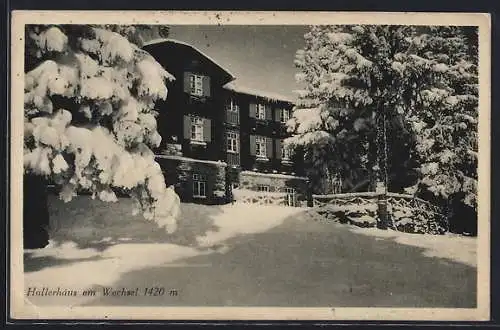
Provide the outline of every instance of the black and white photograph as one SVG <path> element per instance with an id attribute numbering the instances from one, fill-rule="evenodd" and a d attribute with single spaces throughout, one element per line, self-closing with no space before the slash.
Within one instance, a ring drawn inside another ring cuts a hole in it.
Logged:
<path id="1" fill-rule="evenodd" d="M 481 14 L 368 14 L 357 19 L 355 14 L 328 13 L 307 15 L 279 13 L 153 13 L 149 20 L 146 12 L 118 14 L 67 12 L 67 16 L 18 12 L 13 15 L 11 166 L 11 181 L 12 298 L 15 316 L 33 318 L 80 318 L 329 319 L 425 319 L 482 320 L 489 318 L 489 60 L 489 16 Z"/>

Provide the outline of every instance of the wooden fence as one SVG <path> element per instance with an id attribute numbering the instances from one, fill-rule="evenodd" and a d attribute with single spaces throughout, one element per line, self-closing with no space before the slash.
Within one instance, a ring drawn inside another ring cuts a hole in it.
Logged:
<path id="1" fill-rule="evenodd" d="M 296 206 L 296 194 L 291 194 L 284 192 L 261 192 L 244 189 L 233 189 L 233 195 L 235 202 L 239 203 L 248 204 L 264 205 L 287 206 Z"/>
<path id="2" fill-rule="evenodd" d="M 317 209 L 330 214 L 345 214 L 349 217 L 353 217 L 353 223 L 356 222 L 354 217 L 358 217 L 369 216 L 377 218 L 377 210 L 379 201 L 384 198 L 387 203 L 387 210 L 389 214 L 390 222 L 389 227 L 396 230 L 407 232 L 439 234 L 446 232 L 448 229 L 448 224 L 446 212 L 439 207 L 429 202 L 411 195 L 392 193 L 388 193 L 384 196 L 374 192 L 363 192 L 359 193 L 350 193 L 326 195 L 313 195 L 313 205 Z"/>

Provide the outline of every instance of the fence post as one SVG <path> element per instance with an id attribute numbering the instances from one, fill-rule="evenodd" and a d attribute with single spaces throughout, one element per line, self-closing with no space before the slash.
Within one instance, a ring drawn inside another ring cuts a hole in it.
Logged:
<path id="1" fill-rule="evenodd" d="M 306 181 L 307 185 L 306 196 L 307 203 L 307 207 L 312 207 L 314 206 L 313 203 L 312 189 L 310 180 L 308 180 Z"/>
<path id="2" fill-rule="evenodd" d="M 377 216 L 378 214 L 377 228 L 385 230 L 388 229 L 389 225 L 389 219 L 390 215 L 388 213 L 388 205 L 387 196 L 384 194 L 380 194 L 379 196 L 378 194 L 377 205 Z"/>

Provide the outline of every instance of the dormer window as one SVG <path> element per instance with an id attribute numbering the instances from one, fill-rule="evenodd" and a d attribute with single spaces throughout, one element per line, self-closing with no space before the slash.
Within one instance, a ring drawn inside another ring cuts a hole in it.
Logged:
<path id="1" fill-rule="evenodd" d="M 184 92 L 194 96 L 203 97 L 210 97 L 210 77 L 201 74 L 197 74 L 189 72 L 184 72 Z"/>
<path id="2" fill-rule="evenodd" d="M 192 74 L 191 76 L 190 74 L 190 90 L 192 95 L 202 96 L 203 94 L 203 76 L 197 75 Z"/>

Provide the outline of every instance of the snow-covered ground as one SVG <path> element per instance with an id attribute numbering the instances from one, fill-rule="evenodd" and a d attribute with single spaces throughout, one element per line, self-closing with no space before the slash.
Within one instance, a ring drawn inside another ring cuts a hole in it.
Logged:
<path id="1" fill-rule="evenodd" d="M 424 248 L 424 255 L 430 257 L 435 257 L 448 259 L 471 266 L 477 267 L 477 239 L 474 237 L 469 237 L 453 234 L 440 235 L 420 234 L 414 234 L 392 231 L 394 230 L 381 230 L 374 228 L 363 228 L 350 226 L 353 232 L 365 235 L 369 235 L 381 238 L 391 238 L 398 243 L 408 245 Z"/>
<path id="2" fill-rule="evenodd" d="M 371 236 L 381 239 L 391 239 L 400 244 L 408 245 L 423 248 L 425 256 L 431 257 L 444 258 L 474 267 L 477 267 L 477 238 L 473 237 L 450 233 L 444 235 L 416 234 L 400 232 L 392 230 L 382 230 L 372 227 L 368 228 L 364 228 L 353 225 L 349 225 L 345 224 L 344 226 L 354 233 Z M 315 212 L 306 212 L 310 214 L 310 218 L 323 223 L 328 223 L 330 220 L 323 218 Z"/>
<path id="3" fill-rule="evenodd" d="M 31 287 L 70 288 L 84 289 L 99 286 L 111 285 L 125 273 L 150 266 L 172 265 L 176 267 L 175 261 L 185 258 L 208 253 L 224 253 L 227 248 L 222 244 L 224 240 L 243 234 L 259 233 L 279 225 L 288 217 L 300 212 L 301 208 L 289 208 L 274 206 L 230 205 L 218 206 L 208 206 L 193 204 L 181 204 L 182 219 L 180 222 L 179 233 L 170 236 L 139 216 L 131 216 L 132 205 L 130 199 L 120 199 L 119 203 L 107 204 L 91 200 L 85 196 L 79 196 L 75 201 L 65 204 L 54 198 L 51 201 L 51 212 L 52 240 L 47 248 L 34 250 L 25 249 L 25 288 Z M 79 296 L 75 298 L 65 298 L 64 303 L 83 303 L 87 298 Z M 197 236 L 190 237 L 193 232 Z"/>
<path id="4" fill-rule="evenodd" d="M 157 229 L 154 224 L 131 214 L 132 205 L 128 199 L 120 199 L 120 203 L 108 204 L 91 201 L 85 196 L 80 196 L 73 202 L 65 204 L 54 198 L 51 202 L 52 241 L 48 247 L 38 250 L 25 250 L 25 287 L 75 288 L 80 289 L 111 285 L 125 273 L 143 268 L 161 266 L 179 267 L 178 261 L 184 258 L 211 253 L 225 253 L 230 248 L 223 244 L 228 239 L 241 235 L 265 232 L 291 219 L 302 221 L 312 221 L 305 209 L 276 206 L 256 206 L 244 204 L 217 206 L 209 206 L 190 204 L 181 204 L 182 217 L 178 233 L 170 235 Z M 438 236 L 410 234 L 372 229 L 364 229 L 353 226 L 349 229 L 356 233 L 384 238 L 391 237 L 399 243 L 425 248 L 425 255 L 445 258 L 476 267 L 476 238 L 448 235 Z M 68 304 L 82 304 L 89 298 L 81 296 L 56 300 Z"/>

